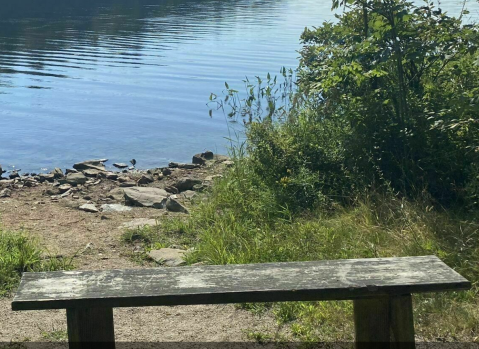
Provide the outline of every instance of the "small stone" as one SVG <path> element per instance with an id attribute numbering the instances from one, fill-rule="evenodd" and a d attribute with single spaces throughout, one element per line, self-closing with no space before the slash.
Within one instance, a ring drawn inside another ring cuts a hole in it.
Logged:
<path id="1" fill-rule="evenodd" d="M 39 181 L 42 182 L 48 181 L 49 182 L 53 182 L 55 178 L 55 175 L 51 173 L 49 174 L 40 174 L 39 177 Z"/>
<path id="2" fill-rule="evenodd" d="M 166 202 L 166 209 L 172 212 L 177 212 L 188 213 L 188 210 L 181 204 L 175 199 L 171 197 L 169 197 Z"/>
<path id="3" fill-rule="evenodd" d="M 192 189 L 194 191 L 201 192 L 205 190 L 206 188 L 206 186 L 202 184 L 195 184 Z"/>
<path id="4" fill-rule="evenodd" d="M 0 198 L 12 197 L 11 196 L 12 191 L 10 189 L 6 188 L 0 191 Z"/>
<path id="5" fill-rule="evenodd" d="M 190 190 L 197 184 L 201 184 L 202 182 L 201 180 L 187 177 L 184 177 L 180 179 L 173 185 L 180 191 Z"/>
<path id="6" fill-rule="evenodd" d="M 214 179 L 221 178 L 224 176 L 220 174 L 216 174 L 216 175 L 207 176 L 205 179 L 205 181 L 213 181 Z"/>
<path id="7" fill-rule="evenodd" d="M 9 178 L 12 179 L 19 178 L 20 176 L 17 170 L 12 171 L 9 175 Z"/>
<path id="8" fill-rule="evenodd" d="M 172 194 L 178 194 L 179 192 L 179 191 L 176 187 L 172 186 L 167 186 L 166 185 L 165 190 L 168 192 Z"/>
<path id="9" fill-rule="evenodd" d="M 87 212 L 94 213 L 98 213 L 99 211 L 96 207 L 95 205 L 91 204 L 85 204 L 81 206 L 80 205 L 79 209 Z"/>
<path id="10" fill-rule="evenodd" d="M 62 178 L 64 176 L 63 171 L 59 168 L 55 168 L 54 170 L 49 173 L 53 175 L 55 179 Z"/>
<path id="11" fill-rule="evenodd" d="M 87 169 L 82 171 L 85 176 L 88 177 L 95 178 L 99 176 L 100 171 L 95 169 Z"/>
<path id="12" fill-rule="evenodd" d="M 160 209 L 164 208 L 168 195 L 168 194 L 165 190 L 157 188 L 143 187 L 136 187 L 132 188 L 128 188 L 124 189 L 125 201 L 130 205 L 144 207 L 150 207 Z"/>
<path id="13" fill-rule="evenodd" d="M 193 164 L 204 165 L 206 164 L 206 160 L 203 156 L 202 158 L 202 154 L 195 154 L 192 159 L 192 162 Z"/>
<path id="14" fill-rule="evenodd" d="M 150 175 L 148 174 L 143 174 L 139 180 L 138 179 L 138 184 L 141 185 L 145 185 L 154 182 L 154 178 Z"/>
<path id="15" fill-rule="evenodd" d="M 89 169 L 92 169 L 100 171 L 105 171 L 105 167 L 102 161 L 107 159 L 101 159 L 99 160 L 90 160 L 74 164 L 73 167 L 75 169 L 81 171 Z"/>
<path id="16" fill-rule="evenodd" d="M 153 219 L 141 218 L 137 218 L 130 221 L 122 224 L 119 228 L 122 229 L 130 229 L 130 230 L 134 229 L 138 229 L 142 228 L 146 226 L 150 226 L 152 227 L 157 225 L 157 220 Z"/>
<path id="17" fill-rule="evenodd" d="M 207 160 L 213 160 L 214 158 L 214 153 L 211 151 L 207 150 L 200 155 Z"/>
<path id="18" fill-rule="evenodd" d="M 120 183 L 120 187 L 136 187 L 137 185 L 138 184 L 134 181 L 128 181 Z"/>
<path id="19" fill-rule="evenodd" d="M 115 188 L 108 193 L 108 198 L 120 202 L 124 200 L 124 192 L 123 190 L 119 188 Z"/>
<path id="20" fill-rule="evenodd" d="M 163 265 L 173 267 L 180 266 L 185 264 L 184 257 L 186 250 L 175 249 L 169 248 L 164 248 L 157 250 L 151 250 L 147 255 L 156 262 Z"/>
<path id="21" fill-rule="evenodd" d="M 84 174 L 80 173 L 69 173 L 65 178 L 65 182 L 74 186 L 81 184 L 85 184 L 87 180 L 87 179 Z"/>
<path id="22" fill-rule="evenodd" d="M 118 178 L 118 174 L 113 172 L 108 172 L 105 174 L 107 179 L 112 180 L 117 180 Z"/>
<path id="23" fill-rule="evenodd" d="M 60 193 L 62 193 L 66 192 L 72 188 L 72 185 L 71 185 L 67 183 L 66 183 L 61 185 L 58 187 L 58 191 L 59 189 Z"/>
<path id="24" fill-rule="evenodd" d="M 124 163 L 114 163 L 113 166 L 114 166 L 121 169 L 126 168 L 127 168 L 130 166 Z"/>
<path id="25" fill-rule="evenodd" d="M 86 196 L 83 196 L 83 199 L 88 201 L 92 200 L 92 197 L 88 195 L 84 195 Z"/>
<path id="26" fill-rule="evenodd" d="M 130 211 L 133 209 L 130 207 L 119 204 L 102 204 L 101 207 L 102 212 L 121 212 Z"/>

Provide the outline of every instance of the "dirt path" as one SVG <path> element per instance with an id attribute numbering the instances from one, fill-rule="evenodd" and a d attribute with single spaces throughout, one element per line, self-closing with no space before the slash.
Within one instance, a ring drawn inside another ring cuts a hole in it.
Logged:
<path id="1" fill-rule="evenodd" d="M 136 207 L 127 212 L 105 213 L 91 213 L 78 210 L 79 205 L 87 201 L 82 197 L 90 196 L 96 205 L 110 201 L 103 199 L 110 190 L 119 187 L 117 183 L 105 180 L 94 187 L 82 189 L 81 195 L 57 200 L 52 200 L 46 191 L 53 186 L 47 182 L 31 188 L 13 189 L 10 197 L 0 199 L 0 220 L 3 228 L 13 230 L 23 229 L 39 239 L 48 250 L 50 254 L 68 256 L 77 255 L 74 261 L 76 269 L 86 270 L 124 268 L 140 268 L 140 265 L 130 260 L 125 254 L 125 248 L 120 240 L 123 230 L 119 228 L 122 223 L 130 221 L 135 218 L 152 218 L 161 220 L 164 216 L 174 214 L 158 209 Z M 275 332 L 277 327 L 271 315 L 258 316 L 246 311 L 237 309 L 232 305 L 219 305 L 205 306 L 151 307 L 115 309 L 115 331 L 117 341 L 182 341 L 193 342 L 216 341 L 248 341 L 245 331 L 249 330 Z M 53 340 L 50 335 L 57 334 L 63 338 L 66 327 L 65 311 L 30 311 L 14 312 L 10 310 L 11 298 L 2 298 L 0 302 L 0 342 L 19 341 L 38 341 Z M 189 171 L 175 171 L 169 180 L 155 182 L 150 186 L 165 187 L 180 176 L 190 176 L 203 177 L 217 171 L 211 167 L 209 170 Z"/>

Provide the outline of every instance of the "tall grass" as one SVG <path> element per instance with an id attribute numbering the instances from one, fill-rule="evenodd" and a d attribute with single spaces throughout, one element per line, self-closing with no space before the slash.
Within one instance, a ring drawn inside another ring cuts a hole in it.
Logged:
<path id="1" fill-rule="evenodd" d="M 73 268 L 73 259 L 51 257 L 45 256 L 44 252 L 37 240 L 28 235 L 24 232 L 13 232 L 4 230 L 0 228 L 0 297 L 8 296 L 14 291 L 17 286 L 23 272 L 30 271 L 36 272 L 41 271 L 67 270 Z"/>
<path id="2" fill-rule="evenodd" d="M 450 266 L 473 282 L 472 291 L 414 296 L 416 326 L 418 336 L 426 340 L 446 339 L 471 341 L 478 338 L 479 326 L 478 296 L 479 286 L 479 223 L 477 213 L 452 212 L 431 204 L 427 199 L 413 202 L 398 198 L 391 194 L 371 194 L 358 197 L 354 205 L 347 207 L 335 206 L 333 211 L 311 210 L 296 214 L 276 201 L 271 188 L 263 185 L 250 168 L 249 160 L 241 152 L 234 154 L 235 165 L 225 173 L 223 178 L 217 178 L 208 195 L 208 199 L 201 202 L 194 208 L 189 219 L 163 222 L 158 227 L 159 231 L 176 229 L 178 233 L 198 237 L 190 242 L 196 247 L 188 262 L 205 262 L 209 264 L 256 263 L 278 261 L 293 261 L 423 255 L 437 255 Z M 280 325 L 287 324 L 295 338 L 302 341 L 335 341 L 352 339 L 352 305 L 348 302 L 303 302 L 299 303 L 280 303 L 271 307 Z M 252 307 L 244 305 L 258 312 L 258 305 Z"/>

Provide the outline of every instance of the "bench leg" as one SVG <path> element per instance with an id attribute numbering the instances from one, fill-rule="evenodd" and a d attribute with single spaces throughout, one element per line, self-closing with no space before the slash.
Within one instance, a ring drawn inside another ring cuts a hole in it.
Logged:
<path id="1" fill-rule="evenodd" d="M 353 301 L 354 303 L 354 313 L 355 335 L 356 349 L 389 348 L 390 344 L 390 326 L 389 297 L 385 296 L 382 297 L 358 299 Z"/>
<path id="2" fill-rule="evenodd" d="M 407 295 L 395 296 L 390 297 L 390 305 L 391 327 L 395 349 L 415 349 L 414 324 L 413 317 L 412 298 L 410 294 Z"/>
<path id="3" fill-rule="evenodd" d="M 67 310 L 67 321 L 69 348 L 72 349 L 79 349 L 92 348 L 92 343 L 101 343 L 101 348 L 114 349 L 115 347 L 113 317 L 113 308 L 72 308 Z"/>

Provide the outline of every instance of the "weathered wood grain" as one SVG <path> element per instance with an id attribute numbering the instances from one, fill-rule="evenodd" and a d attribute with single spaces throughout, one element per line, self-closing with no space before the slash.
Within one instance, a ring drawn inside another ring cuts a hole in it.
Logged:
<path id="1" fill-rule="evenodd" d="M 24 273 L 20 286 L 12 303 L 12 310 L 26 310 L 72 308 L 118 307 L 257 302 L 319 300 L 338 300 L 399 294 L 465 289 L 470 288 L 470 282 L 451 269 L 435 256 L 361 259 L 303 262 L 164 268 L 125 270 L 45 272 L 39 273 Z"/>
<path id="2" fill-rule="evenodd" d="M 353 301 L 354 309 L 354 317 L 356 349 L 372 349 L 379 348 L 384 349 L 389 347 L 391 337 L 389 297 L 387 296 L 383 296 L 381 297 L 357 299 Z"/>
<path id="3" fill-rule="evenodd" d="M 67 323 L 68 333 L 69 349 L 89 349 L 96 346 L 106 349 L 115 349 L 113 310 L 112 308 L 69 308 L 67 311 Z"/>
<path id="4" fill-rule="evenodd" d="M 390 297 L 390 318 L 392 334 L 394 339 L 394 344 L 393 349 L 415 349 L 415 338 L 414 327 L 413 312 L 412 299 L 411 295 L 399 295 Z"/>

